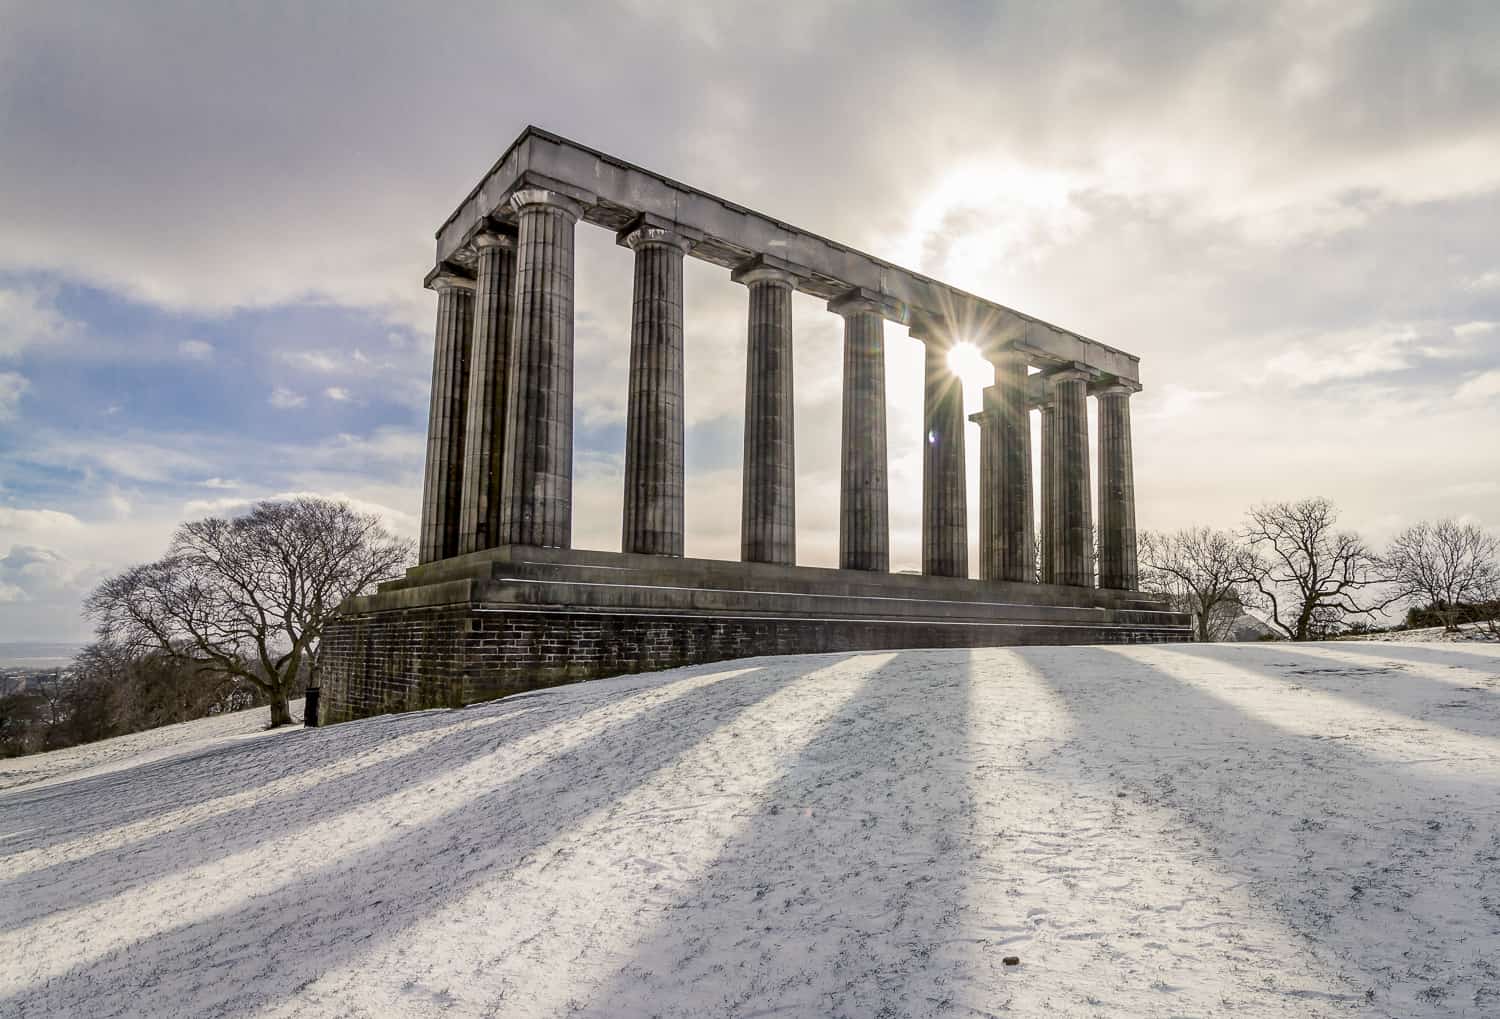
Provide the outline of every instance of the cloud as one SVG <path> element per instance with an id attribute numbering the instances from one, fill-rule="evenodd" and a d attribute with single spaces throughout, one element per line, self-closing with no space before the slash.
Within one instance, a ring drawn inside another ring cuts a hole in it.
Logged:
<path id="1" fill-rule="evenodd" d="M 284 360 L 302 369 L 322 373 L 332 373 L 340 371 L 343 366 L 343 360 L 331 353 L 320 351 L 295 350 L 281 352 L 280 357 Z"/>
<path id="2" fill-rule="evenodd" d="M 351 398 L 349 391 L 343 387 L 334 386 L 324 389 L 324 395 L 328 398 L 335 401 L 342 402 L 349 401 Z"/>
<path id="3" fill-rule="evenodd" d="M 1493 332 L 1500 327 L 1500 323 L 1489 321 L 1475 321 L 1455 325 L 1452 331 L 1458 337 L 1466 339 L 1473 337 L 1483 336 Z"/>
<path id="4" fill-rule="evenodd" d="M 269 395 L 268 400 L 270 405 L 278 409 L 289 409 L 302 406 L 307 402 L 305 397 L 287 388 L 280 386 L 276 386 Z"/>
<path id="5" fill-rule="evenodd" d="M 0 357 L 15 357 L 29 348 L 45 343 L 62 340 L 73 333 L 75 327 L 53 305 L 49 295 L 35 288 L 0 286 Z"/>
<path id="6" fill-rule="evenodd" d="M 372 514 L 380 518 L 383 525 L 394 534 L 401 536 L 415 536 L 420 522 L 415 515 L 402 509 L 359 497 L 340 490 L 322 491 L 298 490 L 291 491 L 268 492 L 261 494 L 205 500 L 191 500 L 184 503 L 181 508 L 183 518 L 189 520 L 212 516 L 233 517 L 247 513 L 257 503 L 265 501 L 286 501 L 301 498 L 322 498 L 345 502 L 357 512 Z"/>
<path id="7" fill-rule="evenodd" d="M 50 538 L 75 532 L 83 526 L 79 519 L 70 513 L 49 509 L 22 509 L 0 506 L 0 529 L 11 535 Z"/>
<path id="8" fill-rule="evenodd" d="M 1486 403 L 1500 398 L 1500 370 L 1491 370 L 1471 377 L 1462 384 L 1455 393 L 1455 400 L 1466 403 Z"/>
<path id="9" fill-rule="evenodd" d="M 29 381 L 18 372 L 0 372 L 0 420 L 10 420 L 17 416 L 21 399 L 29 387 Z"/>
<path id="10" fill-rule="evenodd" d="M 212 344 L 202 340 L 190 339 L 178 343 L 178 351 L 185 359 L 200 361 L 210 360 L 213 356 L 215 348 Z"/>

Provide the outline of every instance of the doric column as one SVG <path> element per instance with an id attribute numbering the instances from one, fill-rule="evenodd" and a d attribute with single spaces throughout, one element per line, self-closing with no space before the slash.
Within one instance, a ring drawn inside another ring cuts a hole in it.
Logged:
<path id="1" fill-rule="evenodd" d="M 534 187 L 514 193 L 510 201 L 519 216 L 516 291 L 511 330 L 499 544 L 569 547 L 571 538 L 574 294 L 574 230 L 582 206 L 562 194 Z"/>
<path id="2" fill-rule="evenodd" d="M 445 271 L 435 277 L 430 285 L 438 294 L 438 301 L 423 496 L 419 560 L 424 563 L 457 555 L 464 454 L 464 436 L 473 314 L 473 281 Z"/>
<path id="3" fill-rule="evenodd" d="M 1131 433 L 1130 396 L 1140 388 L 1132 383 L 1116 383 L 1097 391 L 1099 468 L 1100 480 L 1098 499 L 1099 552 L 1099 587 L 1132 591 L 1138 589 L 1138 579 Z"/>
<path id="4" fill-rule="evenodd" d="M 1041 546 L 1040 579 L 1042 583 L 1052 584 L 1057 582 L 1057 575 L 1055 554 L 1057 542 L 1055 505 L 1057 496 L 1055 484 L 1057 458 L 1055 401 L 1048 382 L 1040 409 L 1041 479 L 1040 507 L 1041 525 Z"/>
<path id="5" fill-rule="evenodd" d="M 757 258 L 736 270 L 732 277 L 749 288 L 747 375 L 742 498 L 742 560 L 791 565 L 795 563 L 795 484 L 791 294 L 794 276 Z"/>
<path id="6" fill-rule="evenodd" d="M 468 553 L 492 547 L 499 542 L 509 349 L 515 286 L 516 238 L 508 233 L 486 231 L 473 238 L 477 252 L 472 353 L 470 360 L 462 499 L 460 515 L 459 552 Z"/>
<path id="7" fill-rule="evenodd" d="M 985 574 L 989 579 L 1023 582 L 1034 580 L 1033 549 L 1030 518 L 1031 491 L 1029 414 L 1026 403 L 1027 363 L 1023 355 L 1010 351 L 1004 351 L 994 356 L 995 378 L 992 419 L 992 475 L 987 490 L 993 509 L 986 520 L 992 534 L 988 543 L 990 557 Z"/>
<path id="8" fill-rule="evenodd" d="M 622 552 L 682 557 L 684 546 L 684 437 L 683 260 L 690 243 L 686 237 L 667 229 L 642 225 L 621 234 L 621 242 L 635 250 L 635 260 L 625 462 Z"/>
<path id="9" fill-rule="evenodd" d="M 1092 513 L 1088 439 L 1087 392 L 1088 373 L 1077 369 L 1064 369 L 1055 373 L 1051 380 L 1055 403 L 1053 431 L 1056 452 L 1052 483 L 1056 497 L 1053 510 L 1056 545 L 1054 552 L 1054 583 L 1079 587 L 1094 587 Z"/>
<path id="10" fill-rule="evenodd" d="M 968 577 L 968 543 L 966 506 L 963 397 L 961 382 L 948 365 L 949 344 L 934 325 L 921 325 L 911 333 L 925 343 L 923 515 L 923 572 L 929 576 Z"/>
<path id="11" fill-rule="evenodd" d="M 888 475 L 883 330 L 885 322 L 880 304 L 857 291 L 828 303 L 828 308 L 844 318 L 840 524 L 840 568 L 876 571 L 889 571 Z"/>
<path id="12" fill-rule="evenodd" d="M 990 580 L 997 579 L 993 572 L 994 553 L 995 517 L 997 510 L 997 493 L 1000 468 L 996 454 L 996 430 L 999 401 L 999 388 L 992 384 L 982 391 L 982 410 L 968 416 L 968 420 L 976 424 L 980 431 L 979 538 L 979 562 L 981 579 Z"/>

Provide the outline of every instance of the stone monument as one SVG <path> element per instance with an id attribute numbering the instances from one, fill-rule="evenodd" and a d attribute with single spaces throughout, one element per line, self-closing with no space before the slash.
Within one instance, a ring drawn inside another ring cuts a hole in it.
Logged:
<path id="1" fill-rule="evenodd" d="M 335 721 L 388 711 L 453 706 L 559 682 L 752 655 L 896 648 L 1189 640 L 1191 619 L 1137 588 L 1130 396 L 1140 390 L 1139 358 L 529 126 L 438 231 L 436 263 L 426 281 L 438 303 L 418 566 L 372 595 L 349 600 L 323 636 L 323 718 Z M 684 558 L 683 261 L 688 255 L 721 266 L 747 289 L 747 359 L 740 562 Z M 580 222 L 609 229 L 635 254 L 621 553 L 572 550 L 574 233 Z M 792 291 L 821 297 L 844 322 L 839 570 L 796 566 Z M 890 574 L 883 337 L 887 321 L 926 344 L 921 576 Z M 996 369 L 981 410 L 981 562 L 970 580 L 962 393 L 948 366 L 948 351 L 961 338 L 976 345 Z M 1040 498 L 1033 500 L 1030 413 L 1041 414 Z M 1097 399 L 1097 474 L 1091 473 L 1087 400 Z M 1034 504 L 1039 506 L 1041 550 L 1034 549 Z"/>

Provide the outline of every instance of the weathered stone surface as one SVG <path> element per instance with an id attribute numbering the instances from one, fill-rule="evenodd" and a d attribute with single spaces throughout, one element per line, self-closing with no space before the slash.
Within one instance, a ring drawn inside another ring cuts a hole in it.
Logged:
<path id="1" fill-rule="evenodd" d="M 623 552 L 681 556 L 684 549 L 684 415 L 683 258 L 690 241 L 682 235 L 663 228 L 640 226 L 622 239 L 635 253 L 635 264 L 625 462 L 622 546 Z"/>
<path id="2" fill-rule="evenodd" d="M 504 543 L 564 547 L 571 544 L 573 391 L 574 371 L 574 230 L 580 209 L 576 202 L 561 194 L 540 188 L 515 193 L 510 200 L 519 219 L 516 293 L 511 339 L 502 494 L 501 532 Z"/>
<path id="3" fill-rule="evenodd" d="M 424 563 L 458 554 L 464 458 L 464 444 L 473 317 L 473 281 L 448 272 L 433 279 L 432 286 L 438 293 L 438 302 L 418 559 Z"/>
<path id="4" fill-rule="evenodd" d="M 1056 583 L 1057 524 L 1054 510 L 1056 503 L 1056 465 L 1058 457 L 1055 405 L 1049 389 L 1040 405 L 1040 435 L 1041 455 L 1040 476 L 1041 492 L 1040 496 L 1041 536 L 1040 579 L 1043 584 Z"/>
<path id="5" fill-rule="evenodd" d="M 793 361 L 791 304 L 792 276 L 758 259 L 736 271 L 734 278 L 748 287 L 749 295 L 747 372 L 742 501 L 742 559 L 748 562 L 795 564 L 795 457 L 793 407 Z"/>
<path id="6" fill-rule="evenodd" d="M 962 385 L 947 365 L 950 346 L 932 327 L 914 327 L 911 334 L 925 342 L 923 501 L 923 573 L 931 576 L 968 577 L 967 497 L 966 493 Z"/>
<path id="7" fill-rule="evenodd" d="M 379 594 L 351 600 L 326 634 L 321 654 L 325 718 L 336 721 L 387 711 L 463 704 L 556 683 L 754 655 L 899 648 L 1175 641 L 1191 639 L 1191 618 L 1168 610 L 1160 598 L 1136 593 L 776 565 L 518 547 L 502 547 L 412 569 L 407 579 L 383 585 Z"/>
<path id="8" fill-rule="evenodd" d="M 500 541 L 503 467 L 510 343 L 515 288 L 516 238 L 507 232 L 489 231 L 474 239 L 477 251 L 473 335 L 470 361 L 459 543 L 459 552 L 466 553 L 492 547 Z"/>
<path id="9" fill-rule="evenodd" d="M 841 446 L 840 564 L 841 568 L 886 572 L 889 568 L 889 511 L 883 319 L 877 304 L 857 295 L 830 303 L 829 309 L 844 316 L 843 391 Z"/>
<path id="10" fill-rule="evenodd" d="M 1056 457 L 1052 482 L 1054 493 L 1053 515 L 1055 538 L 1053 582 L 1069 586 L 1094 587 L 1092 513 L 1088 436 L 1087 393 L 1088 373 L 1066 369 L 1055 374 L 1052 380 L 1055 407 L 1053 428 Z"/>
<path id="11" fill-rule="evenodd" d="M 858 286 L 883 297 L 889 318 L 904 322 L 920 316 L 949 320 L 950 324 L 986 322 L 982 340 L 998 348 L 1014 344 L 1039 366 L 1079 362 L 1121 379 L 1138 381 L 1138 358 L 1105 344 L 948 285 L 533 126 L 526 128 L 440 229 L 437 240 L 437 264 L 453 260 L 484 220 L 502 211 L 514 190 L 538 186 L 562 189 L 578 202 L 585 221 L 617 231 L 642 214 L 661 216 L 701 235 L 691 255 L 730 269 L 759 254 L 772 252 L 797 270 L 792 285 L 803 292 L 829 301 Z"/>
<path id="12" fill-rule="evenodd" d="M 331 718 L 476 700 L 554 682 L 745 655 L 831 650 L 1185 639 L 1191 627 L 1160 600 L 1137 593 L 1128 393 L 1138 388 L 1135 358 L 547 134 L 530 129 L 439 234 L 439 262 L 428 281 L 440 294 L 420 565 L 373 597 L 352 599 L 324 640 Z M 617 240 L 635 250 L 622 554 L 571 551 L 574 227 L 579 218 L 618 230 Z M 683 260 L 687 253 L 731 268 L 748 293 L 741 563 L 684 559 Z M 823 295 L 845 320 L 839 571 L 796 567 L 792 291 Z M 890 575 L 883 320 L 901 321 L 925 344 L 922 576 Z M 981 411 L 981 583 L 969 579 L 962 383 L 947 366 L 951 345 L 960 337 L 977 344 L 997 370 Z M 1087 413 L 1090 391 L 1100 395 L 1099 590 L 1095 582 Z M 1041 584 L 1036 582 L 1029 409 L 1042 407 Z M 470 265 L 478 278 L 478 304 L 468 293 Z"/>
<path id="13" fill-rule="evenodd" d="M 1035 579 L 1031 504 L 1032 500 L 1029 414 L 1026 407 L 1026 384 L 1027 366 L 1023 356 L 1006 351 L 994 359 L 996 383 L 984 391 L 984 410 L 970 417 L 981 425 L 981 576 L 985 579 L 1023 582 Z"/>
<path id="14" fill-rule="evenodd" d="M 1135 591 L 1138 587 L 1138 575 L 1130 411 L 1129 398 L 1136 389 L 1126 385 L 1113 385 L 1100 390 L 1097 395 L 1099 442 L 1099 585 L 1104 588 Z"/>

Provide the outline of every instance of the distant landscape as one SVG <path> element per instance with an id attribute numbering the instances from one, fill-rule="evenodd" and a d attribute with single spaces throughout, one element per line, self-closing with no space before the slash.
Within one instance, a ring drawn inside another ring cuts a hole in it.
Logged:
<path id="1" fill-rule="evenodd" d="M 17 669 L 48 669 L 66 666 L 83 646 L 75 643 L 29 642 L 0 642 L 0 668 Z"/>

